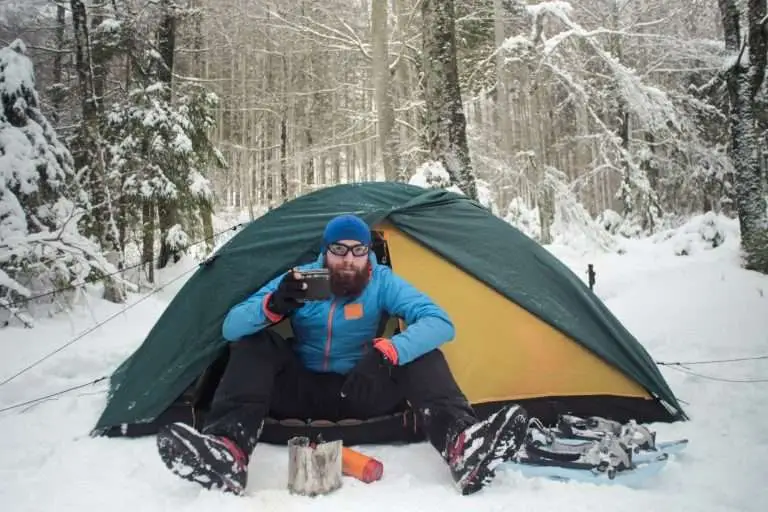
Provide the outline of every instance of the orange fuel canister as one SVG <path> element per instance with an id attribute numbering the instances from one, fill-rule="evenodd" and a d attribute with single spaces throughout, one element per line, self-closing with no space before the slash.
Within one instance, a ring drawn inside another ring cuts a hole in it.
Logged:
<path id="1" fill-rule="evenodd" d="M 342 447 L 342 473 L 347 476 L 352 476 L 364 482 L 369 483 L 380 479 L 383 473 L 383 464 L 374 458 L 353 450 L 346 447 Z"/>

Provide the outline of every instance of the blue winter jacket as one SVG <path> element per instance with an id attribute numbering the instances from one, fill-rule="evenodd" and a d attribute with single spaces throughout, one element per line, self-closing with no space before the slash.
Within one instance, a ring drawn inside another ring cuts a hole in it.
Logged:
<path id="1" fill-rule="evenodd" d="M 360 358 L 366 346 L 370 346 L 378 328 L 381 315 L 385 312 L 406 322 L 407 328 L 390 339 L 398 352 L 398 364 L 405 364 L 453 339 L 455 332 L 453 324 L 445 311 L 439 307 L 428 297 L 396 274 L 388 267 L 377 263 L 375 255 L 370 252 L 372 271 L 370 282 L 361 295 L 355 298 L 333 298 L 328 300 L 308 302 L 292 314 L 290 319 L 296 340 L 295 349 L 306 367 L 317 372 L 347 373 Z M 256 333 L 272 324 L 265 309 L 266 299 L 277 287 L 284 275 L 280 275 L 242 302 L 231 309 L 224 320 L 222 332 L 226 340 L 235 341 L 245 336 Z M 298 270 L 322 267 L 322 254 L 315 262 L 301 266 Z"/>

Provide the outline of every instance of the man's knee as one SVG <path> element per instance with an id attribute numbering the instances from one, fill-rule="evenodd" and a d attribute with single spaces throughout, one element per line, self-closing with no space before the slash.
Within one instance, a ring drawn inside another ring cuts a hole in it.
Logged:
<path id="1" fill-rule="evenodd" d="M 410 393 L 420 393 L 420 391 L 455 394 L 462 394 L 458 386 L 445 356 L 441 350 L 435 349 L 398 368 L 401 376 L 401 383 L 405 385 Z"/>
<path id="2" fill-rule="evenodd" d="M 433 369 L 437 371 L 445 371 L 450 372 L 450 368 L 446 359 L 442 351 L 438 347 L 422 355 L 402 367 L 409 367 L 409 368 L 422 370 L 429 369 Z"/>
<path id="3" fill-rule="evenodd" d="M 289 353 L 290 347 L 289 342 L 276 332 L 269 330 L 263 330 L 254 334 L 246 336 L 235 341 L 228 342 L 230 355 L 244 354 L 248 356 L 253 355 L 257 355 L 260 357 L 284 357 Z"/>

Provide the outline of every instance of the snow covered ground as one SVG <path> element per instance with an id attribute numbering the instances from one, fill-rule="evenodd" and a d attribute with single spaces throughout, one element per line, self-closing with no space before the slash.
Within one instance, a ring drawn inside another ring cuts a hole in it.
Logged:
<path id="1" fill-rule="evenodd" d="M 763 473 L 768 455 L 768 382 L 724 382 L 702 378 L 665 366 L 663 373 L 678 396 L 686 402 L 692 422 L 654 425 L 661 438 L 690 437 L 692 446 L 672 460 L 661 474 L 639 489 L 527 479 L 506 469 L 484 492 L 464 498 L 453 489 L 445 467 L 428 444 L 405 447 L 363 447 L 385 463 L 384 480 L 368 485 L 346 478 L 343 489 L 330 496 L 312 499 L 292 496 L 286 491 L 287 459 L 285 448 L 259 445 L 253 456 L 248 497 L 239 498 L 201 490 L 169 473 L 157 457 L 153 439 L 119 440 L 89 437 L 89 433 L 103 407 L 105 381 L 58 398 L 0 413 L 0 508 L 4 511 L 172 511 L 349 510 L 457 510 L 552 510 L 703 511 L 766 510 L 768 491 Z M 768 354 L 768 278 L 737 268 L 738 224 L 718 218 L 725 236 L 724 244 L 708 250 L 700 235 L 703 224 L 699 218 L 685 228 L 648 240 L 620 242 L 625 254 L 596 254 L 575 245 L 554 245 L 549 248 L 586 280 L 587 263 L 594 263 L 597 276 L 596 292 L 659 361 L 694 361 Z M 130 299 L 135 306 L 31 370 L 0 387 L 0 409 L 106 375 L 139 344 L 184 279 L 136 305 L 139 296 Z M 92 298 L 74 315 L 40 322 L 34 330 L 13 327 L 0 330 L 0 382 L 122 309 Z M 736 380 L 768 379 L 768 359 L 736 363 L 688 366 L 691 370 L 708 376 Z M 167 282 L 195 265 L 188 260 L 164 278 Z M 683 247 L 689 255 L 678 257 Z"/>

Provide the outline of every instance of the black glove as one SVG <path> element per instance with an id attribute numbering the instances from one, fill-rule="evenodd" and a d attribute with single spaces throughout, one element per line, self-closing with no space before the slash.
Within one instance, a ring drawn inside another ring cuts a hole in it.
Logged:
<path id="1" fill-rule="evenodd" d="M 381 351 L 371 347 L 347 375 L 346 379 L 341 388 L 340 393 L 343 398 L 353 395 L 360 396 L 361 394 L 374 393 L 377 385 L 383 384 L 383 380 L 391 377 L 391 369 L 393 365 L 383 354 Z"/>
<path id="2" fill-rule="evenodd" d="M 290 271 L 282 279 L 277 289 L 273 292 L 267 305 L 269 310 L 279 315 L 284 316 L 288 315 L 304 305 L 303 299 L 305 298 L 306 294 L 307 283 L 301 278 L 297 278 L 297 271 Z"/>

